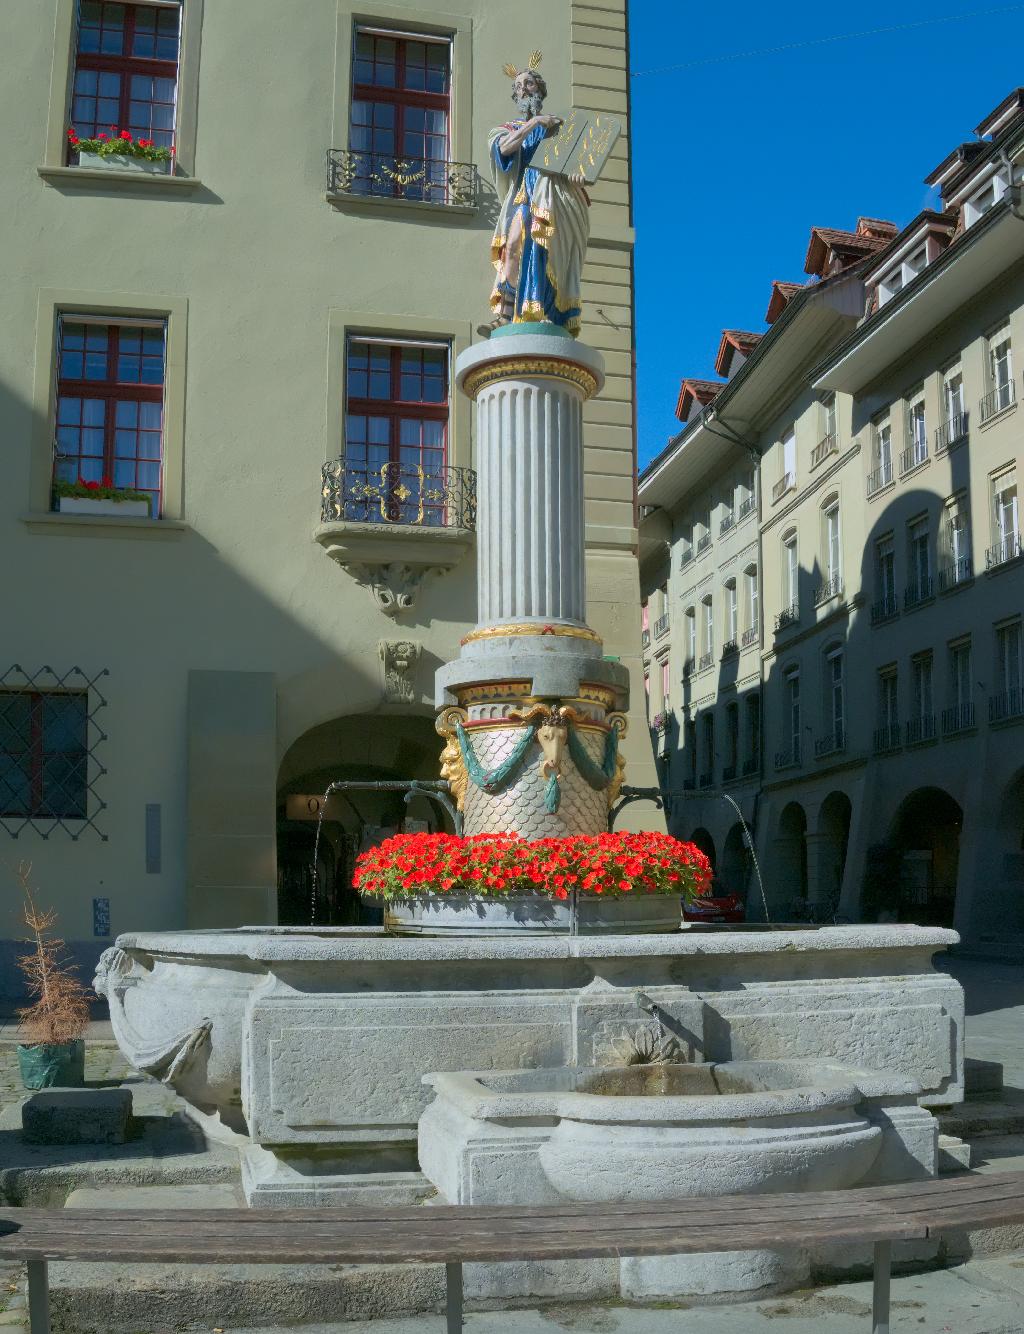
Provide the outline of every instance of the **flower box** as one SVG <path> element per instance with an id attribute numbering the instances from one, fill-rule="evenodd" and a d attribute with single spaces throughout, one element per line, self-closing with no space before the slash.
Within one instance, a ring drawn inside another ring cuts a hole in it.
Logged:
<path id="1" fill-rule="evenodd" d="M 388 900 L 384 909 L 384 928 L 397 935 L 448 936 L 478 936 L 568 934 L 572 926 L 571 903 L 542 895 L 528 895 L 497 898 L 475 896 L 426 894 L 405 899 Z M 679 931 L 682 919 L 681 895 L 653 895 L 610 898 L 581 894 L 577 904 L 577 930 L 579 934 L 633 935 Z"/>
<path id="2" fill-rule="evenodd" d="M 168 160 L 153 160 L 143 157 L 126 154 L 117 154 L 103 155 L 95 153 L 79 153 L 79 167 L 104 171 L 125 172 L 153 175 L 169 175 L 173 164 Z"/>
<path id="3" fill-rule="evenodd" d="M 58 500 L 58 512 L 65 514 L 77 514 L 98 517 L 111 516 L 120 517 L 150 517 L 150 508 L 148 500 L 117 500 L 110 498 L 91 498 L 71 496 L 61 496 Z"/>

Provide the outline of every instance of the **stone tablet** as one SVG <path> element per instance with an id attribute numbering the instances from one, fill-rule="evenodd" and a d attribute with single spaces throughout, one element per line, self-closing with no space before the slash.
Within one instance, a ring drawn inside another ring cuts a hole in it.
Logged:
<path id="1" fill-rule="evenodd" d="M 536 153 L 532 165 L 545 174 L 553 176 L 581 175 L 586 184 L 595 184 L 621 132 L 621 122 L 607 115 L 571 109 L 564 118 L 559 130 L 545 139 Z"/>

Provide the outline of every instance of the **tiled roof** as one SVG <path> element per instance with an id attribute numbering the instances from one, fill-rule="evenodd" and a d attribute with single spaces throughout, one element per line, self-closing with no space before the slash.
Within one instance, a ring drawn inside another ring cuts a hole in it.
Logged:
<path id="1" fill-rule="evenodd" d="M 924 178 L 924 183 L 930 186 L 935 185 L 940 177 L 946 174 L 955 164 L 961 168 L 969 165 L 978 157 L 986 152 L 989 145 L 981 140 L 966 142 L 960 145 L 944 158 L 930 174 Z M 944 191 L 949 188 L 950 181 L 946 181 L 943 187 Z"/>
<path id="2" fill-rule="evenodd" d="M 805 262 L 805 272 L 818 277 L 824 276 L 829 254 L 833 253 L 841 258 L 851 262 L 868 256 L 883 248 L 898 231 L 895 224 L 887 224 L 892 229 L 885 235 L 871 235 L 837 229 L 813 227 Z"/>
<path id="3" fill-rule="evenodd" d="M 774 280 L 772 284 L 772 293 L 764 321 L 770 325 L 777 320 L 793 295 L 802 289 L 803 284 Z"/>
<path id="4" fill-rule="evenodd" d="M 711 402 L 725 386 L 724 382 L 687 378 L 682 381 L 676 407 L 676 416 L 680 421 L 686 422 L 694 402 L 704 406 Z"/>
<path id="5" fill-rule="evenodd" d="M 897 225 L 892 221 L 863 217 L 858 218 L 856 230 L 857 235 L 864 236 L 879 237 L 885 239 L 889 239 L 897 233 L 898 229 Z"/>
<path id="6" fill-rule="evenodd" d="M 763 335 L 758 333 L 736 330 L 724 330 L 717 353 L 715 367 L 717 373 L 722 376 L 727 376 L 730 363 L 734 352 L 739 352 L 745 357 L 750 355 Z"/>

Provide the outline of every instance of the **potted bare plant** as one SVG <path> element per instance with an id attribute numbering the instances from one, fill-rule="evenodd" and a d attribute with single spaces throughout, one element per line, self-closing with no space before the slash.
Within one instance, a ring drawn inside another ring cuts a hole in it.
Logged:
<path id="1" fill-rule="evenodd" d="M 22 862 L 16 871 L 24 899 L 23 920 L 29 932 L 27 952 L 18 960 L 32 1004 L 18 1010 L 22 1040 L 18 1047 L 19 1066 L 23 1085 L 27 1090 L 53 1086 L 78 1087 L 84 1083 L 84 1034 L 89 1021 L 89 991 L 74 973 L 67 959 L 65 942 L 52 932 L 58 916 L 53 909 L 42 910 L 37 907 L 30 884 L 30 865 Z"/>

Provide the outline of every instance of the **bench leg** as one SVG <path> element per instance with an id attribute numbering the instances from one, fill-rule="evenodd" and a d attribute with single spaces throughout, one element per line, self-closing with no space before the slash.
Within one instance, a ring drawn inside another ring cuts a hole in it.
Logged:
<path id="1" fill-rule="evenodd" d="M 28 1294 L 30 1329 L 30 1334 L 51 1334 L 49 1307 L 47 1260 L 31 1260 L 27 1262 L 28 1280 Z"/>
<path id="2" fill-rule="evenodd" d="M 892 1243 L 888 1241 L 877 1241 L 874 1245 L 873 1310 L 873 1334 L 890 1334 L 890 1287 Z"/>
<path id="3" fill-rule="evenodd" d="M 446 1263 L 447 1298 L 446 1303 L 446 1334 L 461 1334 L 463 1327 L 463 1278 L 462 1263 Z"/>

